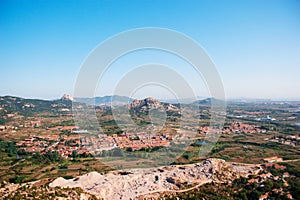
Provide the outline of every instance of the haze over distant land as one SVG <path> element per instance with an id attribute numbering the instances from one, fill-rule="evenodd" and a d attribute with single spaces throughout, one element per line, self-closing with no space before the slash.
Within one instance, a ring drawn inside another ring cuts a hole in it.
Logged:
<path id="1" fill-rule="evenodd" d="M 128 1 L 79 1 L 75 4 L 70 1 L 7 1 L 1 2 L 0 9 L 0 53 L 1 79 L 0 96 L 9 95 L 30 98 L 55 99 L 65 93 L 73 95 L 74 87 L 81 65 L 93 49 L 108 38 L 121 32 L 132 29 L 146 27 L 160 27 L 174 30 L 182 33 L 192 38 L 202 46 L 216 65 L 223 82 L 227 99 L 234 99 L 238 98 L 251 99 L 259 98 L 277 100 L 300 100 L 300 83 L 299 79 L 300 69 L 300 17 L 299 13 L 300 5 L 298 1 L 279 0 L 275 1 L 199 1 L 195 0 L 187 2 L 177 0 L 173 1 Z M 209 92 L 204 81 L 187 62 L 169 53 L 151 50 L 134 52 L 115 61 L 105 73 L 95 92 L 95 96 L 102 96 L 114 94 L 114 89 L 122 76 L 136 66 L 147 63 L 160 63 L 169 66 L 180 74 L 191 86 L 195 92 L 195 96 L 209 97 Z M 160 99 L 175 99 L 172 95 L 161 89 L 149 87 L 139 91 L 135 97 L 140 99 L 150 96 Z"/>

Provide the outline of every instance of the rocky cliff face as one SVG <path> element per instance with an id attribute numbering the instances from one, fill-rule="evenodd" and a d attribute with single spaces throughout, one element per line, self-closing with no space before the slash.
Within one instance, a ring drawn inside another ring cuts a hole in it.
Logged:
<path id="1" fill-rule="evenodd" d="M 102 175 L 96 172 L 92 172 L 74 179 L 68 180 L 63 178 L 59 178 L 50 183 L 50 187 L 61 187 L 66 188 L 68 187 L 72 188 L 79 187 L 89 193 L 93 194 L 102 199 L 120 199 L 125 200 L 141 198 L 141 197 L 161 192 L 171 191 L 175 192 L 186 191 L 193 188 L 198 187 L 203 184 L 211 182 L 230 182 L 234 179 L 247 176 L 250 174 L 255 174 L 261 171 L 259 167 L 252 165 L 234 165 L 218 159 L 209 159 L 201 163 L 176 166 L 169 166 L 146 169 L 134 169 L 125 172 L 121 171 L 109 172 L 108 174 Z"/>
<path id="2" fill-rule="evenodd" d="M 66 101 L 72 101 L 73 103 L 74 99 L 71 95 L 65 94 L 64 94 L 61 99 L 61 100 Z"/>
<path id="3" fill-rule="evenodd" d="M 156 109 L 162 107 L 162 104 L 157 100 L 153 98 L 149 98 L 151 97 L 141 100 L 139 100 L 135 99 L 130 105 L 130 108 L 135 110 L 141 112 L 147 111 L 154 108 Z"/>
<path id="4" fill-rule="evenodd" d="M 149 97 L 149 98 L 144 99 L 140 100 L 135 99 L 129 106 L 129 108 L 137 112 L 144 112 L 148 111 L 152 109 L 156 109 L 162 111 L 178 111 L 179 113 L 180 109 L 179 108 L 171 104 L 166 103 L 162 103 L 157 100 L 157 99 Z"/>

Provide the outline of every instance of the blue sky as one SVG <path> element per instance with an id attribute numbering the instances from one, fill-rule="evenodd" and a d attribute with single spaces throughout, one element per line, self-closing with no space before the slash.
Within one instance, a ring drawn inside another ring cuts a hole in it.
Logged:
<path id="1" fill-rule="evenodd" d="M 59 97 L 65 93 L 73 93 L 75 81 L 81 65 L 90 52 L 100 43 L 111 36 L 130 29 L 145 27 L 159 27 L 171 29 L 184 33 L 198 42 L 206 51 L 214 62 L 222 78 L 227 98 L 235 98 L 244 97 L 300 100 L 300 83 L 299 79 L 300 71 L 300 2 L 295 0 L 253 0 L 249 1 L 225 0 L 192 1 L 162 0 L 76 1 L 41 1 L 1 0 L 0 5 L 0 56 L 1 78 L 0 95 L 13 95 L 25 97 L 50 99 Z M 109 86 L 114 84 L 107 79 L 105 87 L 95 95 L 103 95 L 111 93 Z M 113 78 L 121 75 L 116 64 L 114 72 L 105 75 Z M 141 63 L 144 56 L 137 56 Z M 156 96 L 155 91 L 149 96 Z M 160 55 L 156 59 L 163 59 Z M 199 96 L 206 94 L 200 92 Z M 128 66 L 128 61 L 124 66 Z M 180 71 L 179 67 L 174 67 Z"/>

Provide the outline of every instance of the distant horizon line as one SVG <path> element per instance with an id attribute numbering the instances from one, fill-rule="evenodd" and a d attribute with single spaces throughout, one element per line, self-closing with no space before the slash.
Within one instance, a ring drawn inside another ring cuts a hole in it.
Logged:
<path id="1" fill-rule="evenodd" d="M 220 99 L 215 97 L 209 96 L 202 96 L 190 97 L 186 97 L 178 99 L 174 98 L 163 98 L 150 96 L 146 97 L 142 97 L 138 98 L 134 97 L 130 97 L 123 95 L 116 94 L 110 95 L 111 94 L 95 96 L 91 97 L 74 97 L 70 94 L 64 93 L 64 94 L 57 98 L 53 98 L 35 97 L 27 97 L 19 95 L 14 95 L 10 94 L 0 95 L 0 97 L 5 97 L 7 96 L 21 98 L 26 99 L 30 99 L 49 100 L 56 100 L 60 99 L 65 95 L 71 95 L 74 99 L 87 98 L 99 98 L 116 96 L 129 98 L 133 99 L 137 99 L 139 100 L 149 98 L 154 98 L 158 100 L 166 100 L 170 101 L 179 100 L 191 99 L 202 100 L 210 98 Z M 253 97 L 231 97 L 223 99 L 226 101 L 247 101 L 245 100 L 252 101 L 296 101 L 300 101 L 300 98 L 271 98 Z"/>

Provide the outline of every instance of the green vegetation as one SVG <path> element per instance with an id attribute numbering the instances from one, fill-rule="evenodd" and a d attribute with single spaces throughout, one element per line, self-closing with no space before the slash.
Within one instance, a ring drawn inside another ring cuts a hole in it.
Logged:
<path id="1" fill-rule="evenodd" d="M 62 121 L 58 123 L 52 125 L 49 127 L 63 126 L 75 126 L 74 120 L 72 119 L 73 120 L 68 120 Z"/>
<path id="2" fill-rule="evenodd" d="M 45 154 L 35 153 L 29 153 L 22 150 L 18 150 L 14 142 L 6 142 L 0 139 L 0 170 L 2 170 L 2 173 L 0 173 L 0 182 L 5 181 L 13 183 L 22 183 L 31 181 L 36 180 L 42 178 L 50 178 L 52 179 L 61 176 L 69 176 L 71 177 L 92 171 L 99 171 L 99 172 L 107 170 L 107 167 L 102 165 L 96 160 L 89 155 L 83 154 L 79 156 L 76 152 L 72 153 L 73 159 L 64 159 L 59 156 L 57 152 L 49 152 Z M 87 163 L 89 167 L 86 167 Z M 75 168 L 72 166 L 76 166 Z"/>
<path id="3" fill-rule="evenodd" d="M 18 151 L 17 146 L 16 148 L 15 142 L 7 142 L 0 139 L 0 151 L 6 153 L 8 153 L 6 154 L 10 157 L 16 156 Z"/>
<path id="4" fill-rule="evenodd" d="M 87 194 L 80 188 L 51 188 L 47 185 L 37 186 L 39 187 L 31 186 L 26 186 L 26 185 L 19 188 L 15 191 L 9 194 L 5 197 L 0 199 L 7 200 L 12 200 L 29 199 L 33 199 L 37 200 L 44 199 L 55 199 L 60 197 L 61 198 L 80 199 L 80 195 L 83 194 Z M 94 195 L 88 194 L 89 198 L 87 199 L 92 200 L 97 200 L 96 196 Z"/>
<path id="5" fill-rule="evenodd" d="M 299 192 L 300 186 L 299 181 L 294 178 L 288 178 L 289 186 L 284 186 L 284 182 L 280 179 L 275 181 L 267 180 L 263 182 L 263 187 L 257 183 L 253 183 L 249 184 L 248 181 L 251 178 L 241 178 L 235 180 L 232 184 L 224 183 L 225 184 L 217 183 L 212 183 L 206 184 L 190 191 L 182 193 L 171 194 L 167 194 L 163 195 L 162 199 L 166 200 L 177 199 L 192 199 L 196 200 L 201 199 L 208 199 L 221 200 L 226 199 L 230 200 L 232 199 L 241 200 L 239 199 L 246 200 L 259 199 L 260 196 L 268 192 L 269 192 L 269 199 L 280 199 L 285 200 L 289 199 L 287 196 L 287 190 L 291 193 L 294 199 L 299 199 Z M 283 192 L 276 192 L 283 190 Z"/>

